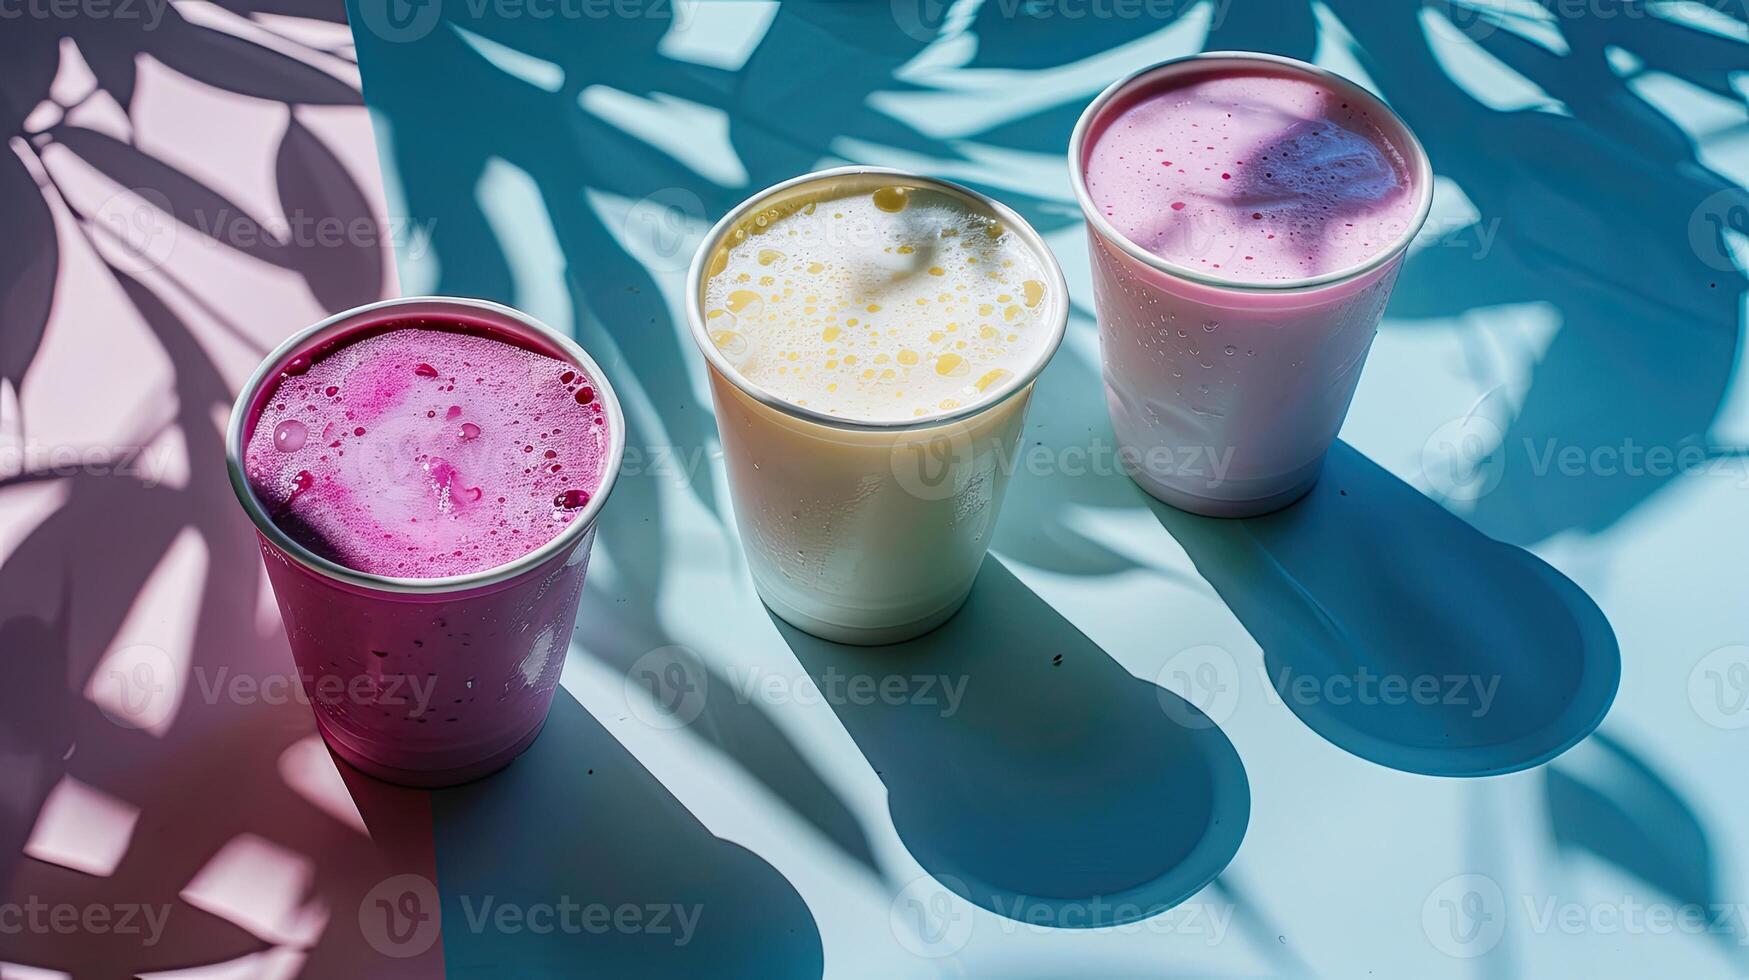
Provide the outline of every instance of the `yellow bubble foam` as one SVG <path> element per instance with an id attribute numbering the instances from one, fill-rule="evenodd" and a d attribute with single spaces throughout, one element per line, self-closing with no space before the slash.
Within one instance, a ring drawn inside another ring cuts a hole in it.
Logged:
<path id="1" fill-rule="evenodd" d="M 743 376 L 783 399 L 824 413 L 874 421 L 903 420 L 959 410 L 982 400 L 1009 378 L 1033 371 L 1051 330 L 1017 328 L 1047 313 L 1045 268 L 1030 247 L 969 201 L 938 189 L 874 184 L 861 177 L 856 185 L 828 185 L 744 218 L 712 256 L 702 297 L 712 340 Z M 756 292 L 744 283 L 770 280 L 774 271 L 779 279 Z M 1013 325 L 1001 331 L 988 320 Z"/>
<path id="2" fill-rule="evenodd" d="M 980 392 L 985 391 L 994 386 L 1000 385 L 1003 381 L 1012 376 L 1011 372 L 998 368 L 988 372 L 975 382 L 975 386 Z"/>
<path id="3" fill-rule="evenodd" d="M 892 213 L 903 211 L 908 206 L 909 194 L 907 188 L 892 186 L 879 188 L 872 193 L 872 203 L 882 211 Z"/>

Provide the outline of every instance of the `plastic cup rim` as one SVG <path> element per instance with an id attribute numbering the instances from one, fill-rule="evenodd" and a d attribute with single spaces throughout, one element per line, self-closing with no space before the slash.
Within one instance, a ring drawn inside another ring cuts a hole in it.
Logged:
<path id="1" fill-rule="evenodd" d="M 1071 135 L 1067 156 L 1072 186 L 1085 220 L 1104 239 L 1137 261 L 1160 272 L 1201 285 L 1238 292 L 1272 294 L 1303 292 L 1357 279 L 1389 264 L 1404 252 L 1423 227 L 1432 207 L 1433 175 L 1430 160 L 1418 138 L 1402 118 L 1379 97 L 1340 74 L 1294 58 L 1258 52 L 1240 51 L 1211 51 L 1163 60 L 1133 71 L 1109 85 L 1084 109 Z M 1359 262 L 1311 277 L 1265 282 L 1242 282 L 1197 270 L 1151 253 L 1122 234 L 1100 213 L 1087 188 L 1082 160 L 1086 139 L 1094 121 L 1115 98 L 1141 82 L 1174 70 L 1185 70 L 1195 62 L 1228 61 L 1263 63 L 1308 74 L 1377 110 L 1397 125 L 1407 142 L 1419 199 L 1414 217 L 1390 245 Z"/>
<path id="2" fill-rule="evenodd" d="M 696 251 L 686 279 L 686 314 L 693 339 L 710 366 L 753 400 L 784 415 L 838 430 L 874 432 L 900 432 L 924 430 L 965 420 L 988 412 L 1030 386 L 1053 358 L 1065 336 L 1069 310 L 1067 284 L 1057 260 L 1042 237 L 1018 212 L 992 197 L 954 182 L 895 168 L 853 165 L 808 172 L 762 189 L 731 209 L 711 228 Z M 1047 314 L 1051 335 L 1027 370 L 1011 377 L 990 396 L 960 408 L 915 419 L 883 420 L 858 419 L 820 412 L 796 404 L 755 383 L 733 367 L 711 339 L 705 324 L 702 296 L 706 268 L 720 241 L 736 224 L 767 201 L 797 187 L 831 178 L 863 175 L 890 176 L 914 186 L 925 187 L 960 196 L 992 211 L 1010 233 L 1018 234 L 1036 256 L 1048 281 L 1051 304 Z"/>
<path id="3" fill-rule="evenodd" d="M 326 578 L 371 591 L 416 595 L 462 593 L 509 581 L 563 552 L 591 530 L 620 473 L 625 443 L 625 420 L 617 395 L 597 362 L 575 341 L 532 316 L 502 304 L 475 298 L 428 295 L 380 300 L 337 313 L 295 333 L 266 356 L 242 388 L 234 404 L 226 431 L 227 470 L 234 492 L 259 533 L 277 549 L 306 568 Z M 364 321 L 407 307 L 410 316 L 422 310 L 433 316 L 457 308 L 491 319 L 507 320 L 534 332 L 578 366 L 591 378 L 608 420 L 610 441 L 600 482 L 590 501 L 566 528 L 539 547 L 505 564 L 464 574 L 429 578 L 387 576 L 360 571 L 322 557 L 293 539 L 274 523 L 245 477 L 243 432 L 257 393 L 278 375 L 286 363 L 320 335 L 354 321 Z"/>

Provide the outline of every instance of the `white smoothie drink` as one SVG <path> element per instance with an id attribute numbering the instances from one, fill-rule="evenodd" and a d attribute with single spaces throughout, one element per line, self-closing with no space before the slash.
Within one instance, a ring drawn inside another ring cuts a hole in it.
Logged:
<path id="1" fill-rule="evenodd" d="M 1062 340 L 1068 296 L 1054 259 L 1033 230 L 1009 209 L 957 185 L 894 171 L 855 168 L 809 175 L 765 191 L 727 216 L 706 239 L 693 265 L 689 291 L 693 331 L 707 359 L 736 516 L 756 587 L 772 611 L 801 629 L 841 643 L 890 643 L 927 631 L 951 616 L 965 599 L 988 546 L 1034 379 Z"/>

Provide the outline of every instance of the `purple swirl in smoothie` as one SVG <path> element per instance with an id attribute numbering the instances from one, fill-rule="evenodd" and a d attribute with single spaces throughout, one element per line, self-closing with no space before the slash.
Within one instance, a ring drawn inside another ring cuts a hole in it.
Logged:
<path id="1" fill-rule="evenodd" d="M 1363 104 L 1322 85 L 1316 77 L 1267 65 L 1222 66 L 1177 74 L 1127 96 L 1105 113 L 1085 155 L 1085 185 L 1097 209 L 1125 238 L 1157 256 L 1215 279 L 1247 284 L 1302 279 L 1355 266 L 1392 247 L 1417 218 L 1420 197 L 1404 154 Z"/>
<path id="2" fill-rule="evenodd" d="M 510 563 L 551 540 L 575 519 L 599 488 L 610 438 L 595 382 L 578 367 L 474 326 L 421 319 L 374 324 L 291 361 L 260 403 L 243 453 L 247 480 L 277 526 L 316 554 L 360 572 L 394 577 L 433 578 L 472 573 Z"/>

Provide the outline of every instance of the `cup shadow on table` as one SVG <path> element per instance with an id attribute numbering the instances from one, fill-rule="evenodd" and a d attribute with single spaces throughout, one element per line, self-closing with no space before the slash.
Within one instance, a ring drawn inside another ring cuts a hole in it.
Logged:
<path id="1" fill-rule="evenodd" d="M 814 919 L 798 893 L 781 874 L 746 848 L 713 835 L 566 690 L 558 690 L 542 736 L 508 768 L 471 784 L 429 793 L 436 849 L 444 965 L 451 976 L 490 975 L 513 961 L 521 975 L 816 977 L 823 973 L 823 946 Z M 368 825 L 372 815 L 369 800 L 382 786 L 343 768 Z"/>
<path id="2" fill-rule="evenodd" d="M 1255 518 L 1223 519 L 1195 516 L 1149 499 L 1154 512 L 1262 648 L 1270 686 L 1286 705 L 1315 732 L 1343 750 L 1390 768 L 1427 775 L 1482 776 L 1523 770 L 1558 756 L 1597 728 L 1613 700 L 1620 678 L 1620 655 L 1614 632 L 1598 607 L 1579 587 L 1527 551 L 1483 535 L 1340 441 L 1328 455 L 1321 479 L 1304 499 L 1282 510 Z"/>
<path id="3" fill-rule="evenodd" d="M 969 600 L 949 623 L 915 640 L 884 647 L 850 647 L 815 638 L 773 616 L 773 622 L 886 786 L 895 829 L 914 858 L 932 875 L 973 903 L 1001 915 L 1071 927 L 1110 926 L 1154 915 L 1184 901 L 1216 877 L 1236 853 L 1249 819 L 1249 788 L 1240 756 L 1214 722 L 1176 695 L 1131 675 L 994 559 L 987 557 Z M 881 695 L 881 681 L 905 678 L 904 697 Z"/>

